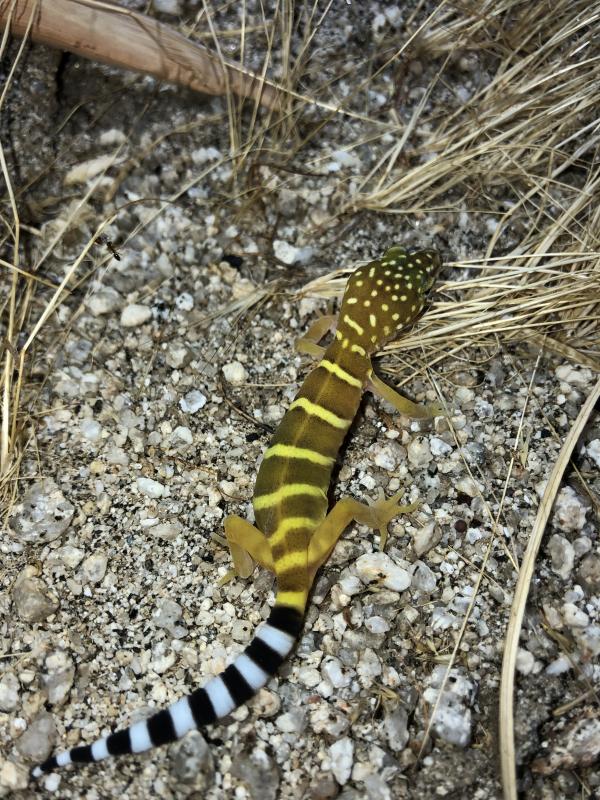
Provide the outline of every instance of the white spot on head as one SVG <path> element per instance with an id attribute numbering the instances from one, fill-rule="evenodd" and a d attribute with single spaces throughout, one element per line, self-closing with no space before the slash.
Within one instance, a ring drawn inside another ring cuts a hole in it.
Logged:
<path id="1" fill-rule="evenodd" d="M 387 312 L 389 310 L 389 306 L 386 304 L 382 304 L 382 306 L 381 307 L 384 312 Z"/>
<path id="2" fill-rule="evenodd" d="M 376 343 L 377 341 L 377 337 L 376 335 L 372 335 L 371 337 L 371 341 L 372 343 Z"/>
<path id="3" fill-rule="evenodd" d="M 391 299 L 395 302 L 398 301 L 398 296 L 394 294 Z"/>
<path id="4" fill-rule="evenodd" d="M 397 260 L 395 259 L 390 259 L 388 263 L 390 264 L 388 265 L 395 266 L 397 264 Z"/>
<path id="5" fill-rule="evenodd" d="M 369 319 L 371 327 L 375 328 L 376 326 L 377 328 L 377 323 L 376 316 L 372 314 L 370 314 Z"/>
<path id="6" fill-rule="evenodd" d="M 385 276 L 389 276 L 391 275 L 391 271 L 390 270 L 386 270 L 384 273 Z"/>
<path id="7" fill-rule="evenodd" d="M 371 304 L 370 300 L 366 300 L 363 302 L 363 306 L 369 308 Z"/>
<path id="8" fill-rule="evenodd" d="M 383 285 L 383 281 L 382 279 L 378 279 L 376 282 L 376 285 L 380 286 Z"/>
<path id="9" fill-rule="evenodd" d="M 347 298 L 346 302 L 351 305 L 355 304 L 358 302 L 357 298 L 353 297 L 349 298 Z"/>
<path id="10" fill-rule="evenodd" d="M 421 259 L 417 258 L 415 258 L 415 262 L 417 265 L 421 265 L 422 263 Z"/>
<path id="11" fill-rule="evenodd" d="M 364 284 L 365 283 L 361 280 L 357 280 L 355 285 L 358 287 L 362 287 Z"/>
<path id="12" fill-rule="evenodd" d="M 407 299 L 407 295 L 402 294 L 400 297 L 401 302 L 406 302 L 408 298 Z"/>
<path id="13" fill-rule="evenodd" d="M 411 311 L 414 312 L 416 311 L 417 307 L 414 303 L 412 306 L 411 304 Z"/>
<path id="14" fill-rule="evenodd" d="M 412 282 L 407 282 L 406 287 L 410 290 L 412 290 L 413 286 Z"/>
<path id="15" fill-rule="evenodd" d="M 384 334 L 385 336 L 389 336 L 390 332 L 390 330 L 389 326 L 385 325 L 383 331 L 384 329 Z"/>
<path id="16" fill-rule="evenodd" d="M 392 316 L 393 321 L 398 321 L 400 317 L 401 316 L 397 313 L 394 313 Z"/>
<path id="17" fill-rule="evenodd" d="M 377 293 L 378 294 L 376 290 L 373 290 L 371 293 L 371 297 L 377 297 Z"/>
<path id="18" fill-rule="evenodd" d="M 368 274 L 369 278 L 373 278 L 375 273 L 375 267 L 371 267 Z"/>

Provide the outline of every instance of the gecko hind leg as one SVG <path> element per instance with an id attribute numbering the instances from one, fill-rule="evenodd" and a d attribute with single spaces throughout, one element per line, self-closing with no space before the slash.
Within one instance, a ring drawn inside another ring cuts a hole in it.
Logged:
<path id="1" fill-rule="evenodd" d="M 381 489 L 378 498 L 367 505 L 352 498 L 344 498 L 338 501 L 314 533 L 309 544 L 308 557 L 308 566 L 311 579 L 313 579 L 317 571 L 328 558 L 342 533 L 352 520 L 380 531 L 380 548 L 383 549 L 388 537 L 388 524 L 396 516 L 414 511 L 420 506 L 419 501 L 404 505 L 400 504 L 401 492 L 386 499 Z"/>
<path id="2" fill-rule="evenodd" d="M 447 416 L 447 412 L 440 403 L 434 403 L 426 405 L 417 404 L 406 398 L 395 390 L 374 374 L 372 374 L 367 385 L 367 389 L 371 391 L 395 407 L 397 411 L 412 418 L 432 418 L 436 416 Z"/>
<path id="3" fill-rule="evenodd" d="M 246 520 L 236 515 L 231 515 L 224 520 L 225 539 L 230 551 L 234 567 L 218 582 L 222 585 L 236 576 L 246 578 L 252 574 L 256 562 L 273 573 L 274 568 L 271 549 L 267 539 L 262 532 Z M 220 540 L 223 537 L 214 537 Z"/>

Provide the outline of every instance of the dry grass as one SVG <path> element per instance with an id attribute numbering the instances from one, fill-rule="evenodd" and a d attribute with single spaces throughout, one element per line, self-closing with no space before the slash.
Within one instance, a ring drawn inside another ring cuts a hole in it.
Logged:
<path id="1" fill-rule="evenodd" d="M 405 225 L 417 225 L 426 217 L 438 220 L 433 233 L 449 236 L 460 215 L 468 215 L 474 226 L 490 221 L 487 243 L 472 259 L 449 263 L 436 302 L 417 327 L 389 351 L 413 372 L 439 367 L 441 376 L 451 356 L 468 361 L 474 346 L 491 352 L 521 342 L 558 354 L 576 363 L 600 371 L 600 121 L 598 117 L 600 3 L 587 0 L 558 0 L 552 5 L 511 0 L 455 5 L 442 1 L 428 18 L 410 21 L 400 40 L 381 41 L 381 62 L 343 63 L 335 77 L 319 78 L 313 43 L 333 4 L 295 11 L 292 3 L 277 4 L 273 16 L 251 24 L 244 10 L 239 35 L 241 65 L 252 47 L 264 53 L 262 74 L 269 77 L 276 62 L 279 86 L 287 92 L 283 108 L 262 114 L 256 107 L 248 113 L 232 95 L 228 96 L 229 153 L 225 159 L 202 172 L 173 196 L 156 202 L 155 210 L 130 234 L 130 239 L 187 190 L 227 162 L 233 169 L 228 201 L 241 217 L 305 171 L 318 174 L 323 157 L 303 158 L 314 144 L 328 143 L 326 150 L 374 148 L 378 158 L 350 182 L 340 179 L 328 220 L 307 227 L 306 236 L 340 236 L 349 219 L 358 214 L 396 215 Z M 36 394 L 27 389 L 35 340 L 75 283 L 89 278 L 110 256 L 95 256 L 93 268 L 81 269 L 96 237 L 108 225 L 116 209 L 109 204 L 106 216 L 72 262 L 59 286 L 50 289 L 40 269 L 43 262 L 54 257 L 76 216 L 97 191 L 99 177 L 80 198 L 36 263 L 23 264 L 19 203 L 24 199 L 14 188 L 1 148 L 0 163 L 9 192 L 0 209 L 2 227 L 0 245 L 9 253 L 0 264 L 11 275 L 2 307 L 2 408 L 0 458 L 0 506 L 7 511 L 17 495 L 21 460 L 35 438 Z M 411 88 L 406 65 L 418 59 L 432 76 L 410 119 L 401 123 L 392 107 L 369 110 L 368 92 L 382 74 L 393 76 L 401 93 Z M 233 32 L 219 30 L 219 12 L 205 1 L 193 29 L 218 50 Z M 470 97 L 455 97 L 454 84 L 459 59 L 480 58 L 482 82 Z M 342 289 L 342 270 L 306 284 L 302 292 L 327 296 Z M 507 799 L 516 796 L 514 766 L 505 760 L 504 787 Z M 342 119 L 354 122 L 355 138 L 330 141 Z M 257 178 L 257 167 L 266 162 L 289 165 L 287 170 L 271 170 L 269 181 Z M 511 759 L 511 717 L 505 712 L 502 751 Z M 117 180 L 125 182 L 139 152 L 131 153 Z M 505 665 L 504 684 L 512 687 L 515 663 Z M 10 75 L 0 101 L 0 113 L 8 91 L 19 91 Z M 265 296 L 261 288 L 235 311 Z M 469 621 L 471 605 L 463 620 L 461 635 Z M 501 508 L 497 515 L 488 512 L 494 530 Z"/>

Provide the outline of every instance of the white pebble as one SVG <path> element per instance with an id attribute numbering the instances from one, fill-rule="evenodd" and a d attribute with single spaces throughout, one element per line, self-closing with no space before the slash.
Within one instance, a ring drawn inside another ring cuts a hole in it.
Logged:
<path id="1" fill-rule="evenodd" d="M 363 555 L 356 561 L 355 568 L 358 576 L 363 583 L 368 586 L 378 585 L 394 591 L 400 592 L 405 590 L 411 585 L 411 576 L 406 570 L 395 564 L 389 556 L 382 552 L 376 552 Z"/>
<path id="2" fill-rule="evenodd" d="M 179 441 L 189 444 L 193 444 L 193 435 L 190 429 L 186 426 L 177 426 L 173 431 L 170 438 L 173 444 L 175 444 Z"/>
<path id="3" fill-rule="evenodd" d="M 568 602 L 563 604 L 562 608 L 562 612 L 565 622 L 569 627 L 584 628 L 589 624 L 589 617 L 585 612 L 581 610 L 573 603 Z"/>
<path id="4" fill-rule="evenodd" d="M 19 699 L 19 683 L 17 677 L 11 672 L 7 672 L 0 679 L 0 711 L 7 712 L 11 712 L 17 707 Z"/>
<path id="5" fill-rule="evenodd" d="M 206 405 L 207 399 L 204 394 L 198 390 L 191 390 L 179 401 L 180 408 L 187 413 L 195 413 Z"/>
<path id="6" fill-rule="evenodd" d="M 380 634 L 385 633 L 390 630 L 390 625 L 383 617 L 375 615 L 369 618 L 365 622 L 365 626 L 371 633 Z"/>
<path id="7" fill-rule="evenodd" d="M 247 382 L 248 378 L 247 372 L 243 365 L 238 361 L 234 361 L 224 365 L 222 369 L 225 378 L 232 386 L 238 386 Z"/>
<path id="8" fill-rule="evenodd" d="M 407 450 L 408 461 L 415 467 L 420 468 L 426 467 L 432 461 L 432 456 L 429 444 L 426 438 L 422 436 L 418 436 L 409 443 Z"/>
<path id="9" fill-rule="evenodd" d="M 352 676 L 350 670 L 346 669 L 338 658 L 332 657 L 326 657 L 321 666 L 321 671 L 324 675 L 331 683 L 334 688 L 343 688 L 349 686 L 352 681 Z"/>
<path id="10" fill-rule="evenodd" d="M 273 243 L 273 248 L 276 258 L 285 264 L 290 265 L 297 263 L 308 263 L 312 258 L 314 251 L 312 247 L 308 247 L 299 248 L 285 241 L 276 239 Z"/>
<path id="11" fill-rule="evenodd" d="M 188 312 L 192 310 L 194 306 L 194 298 L 190 293 L 184 292 L 175 297 L 175 304 L 180 311 Z"/>
<path id="12" fill-rule="evenodd" d="M 166 490 L 164 485 L 159 482 L 149 478 L 141 477 L 136 479 L 137 486 L 141 493 L 150 498 L 158 498 L 163 496 Z"/>
<path id="13" fill-rule="evenodd" d="M 440 458 L 445 456 L 452 452 L 452 446 L 447 443 L 439 437 L 433 436 L 429 442 L 431 453 L 434 458 Z"/>
<path id="14" fill-rule="evenodd" d="M 106 572 L 108 559 L 104 553 L 96 553 L 84 560 L 82 564 L 82 572 L 85 580 L 90 583 L 97 583 L 102 580 Z"/>
<path id="15" fill-rule="evenodd" d="M 529 651 L 523 648 L 518 648 L 516 660 L 516 668 L 522 675 L 528 675 L 532 673 L 536 663 L 534 655 Z"/>
<path id="16" fill-rule="evenodd" d="M 344 785 L 349 779 L 352 771 L 354 756 L 354 746 L 352 741 L 349 737 L 345 737 L 332 744 L 329 748 L 329 752 L 331 763 L 331 769 L 337 781 L 340 785 Z"/>
<path id="17" fill-rule="evenodd" d="M 80 430 L 82 437 L 92 442 L 95 442 L 101 439 L 102 433 L 102 426 L 96 420 L 90 419 L 83 419 L 80 424 Z"/>
<path id="18" fill-rule="evenodd" d="M 559 493 L 555 504 L 553 522 L 555 526 L 563 531 L 577 531 L 582 529 L 585 524 L 587 508 L 583 504 L 580 498 L 570 486 L 565 486 Z"/>
<path id="19" fill-rule="evenodd" d="M 299 681 L 308 688 L 313 688 L 321 682 L 321 676 L 319 672 L 316 668 L 307 666 L 299 667 L 298 674 Z"/>
<path id="20" fill-rule="evenodd" d="M 555 533 L 549 540 L 548 547 L 552 562 L 552 570 L 564 580 L 568 578 L 573 568 L 575 555 L 573 546 L 566 538 Z"/>
<path id="21" fill-rule="evenodd" d="M 546 667 L 545 672 L 548 675 L 559 675 L 569 671 L 572 667 L 572 663 L 564 654 L 555 659 Z"/>
<path id="22" fill-rule="evenodd" d="M 593 439 L 586 447 L 586 451 L 589 456 L 595 463 L 597 467 L 600 467 L 600 439 Z"/>
<path id="23" fill-rule="evenodd" d="M 131 304 L 122 309 L 120 321 L 122 326 L 130 328 L 141 326 L 149 320 L 152 314 L 151 310 L 149 307 L 139 304 Z"/>
<path id="24" fill-rule="evenodd" d="M 99 316 L 111 313 L 119 307 L 122 301 L 121 297 L 117 291 L 110 287 L 105 287 L 91 294 L 86 300 L 86 306 L 94 316 Z"/>

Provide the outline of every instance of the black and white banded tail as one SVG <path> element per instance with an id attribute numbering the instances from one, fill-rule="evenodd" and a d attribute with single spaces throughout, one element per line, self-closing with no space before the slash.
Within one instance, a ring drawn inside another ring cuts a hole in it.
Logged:
<path id="1" fill-rule="evenodd" d="M 149 718 L 101 739 L 91 745 L 79 746 L 53 756 L 33 769 L 33 776 L 38 777 L 57 768 L 72 763 L 87 763 L 99 761 L 109 756 L 143 752 L 151 748 L 175 741 L 190 731 L 218 721 L 248 700 L 269 681 L 292 650 L 301 631 L 304 617 L 296 608 L 275 604 L 268 619 L 258 629 L 254 638 L 242 654 L 219 675 L 213 678 L 203 687 L 180 699 L 167 708 L 158 712 Z"/>

